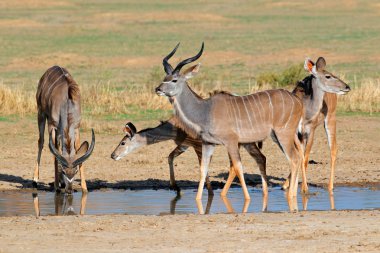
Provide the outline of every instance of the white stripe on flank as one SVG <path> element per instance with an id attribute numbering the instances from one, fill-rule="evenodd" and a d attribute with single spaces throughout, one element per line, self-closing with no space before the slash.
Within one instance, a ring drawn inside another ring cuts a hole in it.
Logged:
<path id="1" fill-rule="evenodd" d="M 279 90 L 280 94 L 281 94 L 282 104 L 282 116 L 280 122 L 281 124 L 283 121 L 285 109 L 284 100 L 282 93 L 282 90 Z"/>
<path id="2" fill-rule="evenodd" d="M 243 129 L 245 127 L 242 125 L 243 119 L 242 121 L 242 116 L 240 110 L 239 105 L 236 99 L 237 98 L 241 98 L 239 97 L 234 97 L 234 101 L 236 106 L 238 110 L 239 118 L 240 127 Z"/>
<path id="3" fill-rule="evenodd" d="M 254 109 L 252 104 L 250 100 L 251 100 L 250 97 L 247 97 L 247 99 L 249 103 L 252 110 L 252 114 L 254 118 L 255 123 L 257 123 L 257 120 L 255 115 L 256 113 L 255 109 Z"/>
<path id="4" fill-rule="evenodd" d="M 253 97 L 255 104 L 257 108 L 257 109 L 260 119 L 261 123 L 263 121 L 262 118 L 259 108 L 257 104 L 255 96 L 254 95 L 256 94 L 251 94 L 252 98 Z"/>
<path id="5" fill-rule="evenodd" d="M 237 130 L 239 135 L 240 135 L 240 131 L 238 123 L 238 119 L 237 118 L 235 109 L 233 104 L 231 100 L 232 99 L 229 99 L 229 103 L 231 108 L 231 112 L 234 116 L 234 119 L 235 127 Z"/>
<path id="6" fill-rule="evenodd" d="M 292 102 L 292 108 L 287 121 L 284 127 L 285 128 L 286 128 L 289 121 L 292 116 L 293 112 L 294 102 L 292 97 L 287 91 L 286 93 L 290 98 Z"/>
<path id="7" fill-rule="evenodd" d="M 251 128 L 254 132 L 254 130 L 251 119 L 249 113 L 249 112 L 245 104 L 244 99 L 243 97 L 241 98 L 245 109 L 247 115 L 250 123 Z"/>
<path id="8" fill-rule="evenodd" d="M 234 98 L 234 102 L 236 103 L 234 103 L 237 109 L 239 115 L 238 116 L 237 124 L 240 126 L 238 128 L 239 136 L 241 136 L 241 131 L 239 131 L 243 129 L 241 122 L 242 122 L 241 117 L 240 110 L 236 100 L 236 97 L 232 97 Z"/>
<path id="9" fill-rule="evenodd" d="M 270 95 L 269 94 L 266 90 L 265 92 L 268 96 L 271 108 L 272 112 L 272 121 L 273 123 L 274 114 L 273 110 L 273 106 Z"/>
<path id="10" fill-rule="evenodd" d="M 63 74 L 59 76 L 53 83 L 54 84 L 51 84 L 47 92 L 47 94 L 50 94 L 50 91 L 53 87 L 55 83 L 59 80 L 61 80 L 59 79 L 65 75 Z"/>
<path id="11" fill-rule="evenodd" d="M 265 113 L 263 105 L 262 105 L 260 96 L 258 94 L 258 100 L 260 104 L 261 108 L 261 109 L 263 112 L 263 113 L 265 117 Z M 266 119 L 267 118 L 263 119 L 266 120 Z"/>

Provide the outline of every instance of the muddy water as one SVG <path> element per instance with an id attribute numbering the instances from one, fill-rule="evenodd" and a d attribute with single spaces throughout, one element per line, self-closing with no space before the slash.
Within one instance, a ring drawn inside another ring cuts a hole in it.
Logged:
<path id="1" fill-rule="evenodd" d="M 90 214 L 134 214 L 155 215 L 201 213 L 224 213 L 241 212 L 245 210 L 249 212 L 261 212 L 262 206 L 262 194 L 261 189 L 250 189 L 250 194 L 252 199 L 249 203 L 244 201 L 241 188 L 231 188 L 227 198 L 220 198 L 220 190 L 216 190 L 214 198 L 208 198 L 206 192 L 201 203 L 195 201 L 196 190 L 192 189 L 183 189 L 181 196 L 177 196 L 174 191 L 161 190 L 115 191 L 117 190 L 94 191 L 84 195 L 79 192 L 75 193 L 71 196 L 49 192 L 40 192 L 34 195 L 30 192 L 16 191 L 0 192 L 0 216 L 51 215 Z M 314 210 L 375 209 L 380 209 L 380 192 L 367 188 L 345 187 L 337 187 L 334 191 L 334 197 L 330 196 L 326 189 L 310 187 L 311 195 L 307 198 L 298 197 L 298 209 Z M 288 210 L 287 204 L 284 193 L 280 188 L 269 188 L 268 211 L 278 212 Z"/>

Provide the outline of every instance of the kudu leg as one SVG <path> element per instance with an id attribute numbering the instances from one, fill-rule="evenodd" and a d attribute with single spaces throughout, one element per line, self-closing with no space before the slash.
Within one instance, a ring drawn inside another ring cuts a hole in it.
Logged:
<path id="1" fill-rule="evenodd" d="M 276 138 L 277 142 L 289 161 L 291 166 L 291 174 L 290 181 L 287 198 L 288 198 L 288 203 L 290 211 L 298 210 L 296 199 L 297 198 L 298 178 L 298 172 L 300 167 L 303 160 L 302 150 L 297 150 L 295 143 L 295 134 L 286 130 L 282 131 L 281 130 L 275 132 L 274 138 Z"/>
<path id="2" fill-rule="evenodd" d="M 54 167 L 55 177 L 54 184 L 54 188 L 56 192 L 60 192 L 59 183 L 59 176 L 58 165 L 58 161 L 56 157 L 54 155 Z M 53 144 L 57 150 L 58 148 L 59 150 L 58 143 L 58 137 L 56 133 L 56 129 L 52 128 L 50 130 L 49 128 L 49 133 L 51 132 Z"/>
<path id="3" fill-rule="evenodd" d="M 245 181 L 244 177 L 243 168 L 241 161 L 238 145 L 237 144 L 235 145 L 231 145 L 227 146 L 229 155 L 232 161 L 233 166 L 235 170 L 235 172 L 238 177 L 241 184 L 245 200 L 250 199 L 250 195 L 249 195 L 247 187 Z"/>
<path id="4" fill-rule="evenodd" d="M 82 193 L 88 193 L 87 186 L 85 179 L 85 171 L 84 166 L 85 165 L 81 164 L 79 166 L 80 173 L 81 185 Z M 75 140 L 74 144 L 75 146 L 75 150 L 78 151 L 80 147 L 81 143 L 80 142 L 80 136 L 79 129 L 75 129 Z"/>
<path id="5" fill-rule="evenodd" d="M 229 189 L 233 181 L 236 176 L 235 170 L 232 164 L 231 158 L 230 160 L 230 168 L 228 177 L 226 182 L 220 194 L 222 197 L 226 197 Z"/>
<path id="6" fill-rule="evenodd" d="M 214 150 L 215 146 L 211 144 L 202 144 L 202 157 L 200 169 L 200 180 L 198 190 L 196 197 L 197 200 L 200 200 L 202 197 L 203 189 L 205 181 L 208 171 L 209 164 Z"/>
<path id="7" fill-rule="evenodd" d="M 334 187 L 334 175 L 336 163 L 337 152 L 336 131 L 336 124 L 335 113 L 334 115 L 325 119 L 325 125 L 324 123 L 326 134 L 327 136 L 330 149 L 330 153 L 331 159 L 330 163 L 331 163 L 330 175 L 330 179 L 328 187 L 328 189 L 331 195 Z"/>
<path id="8" fill-rule="evenodd" d="M 303 175 L 303 181 L 301 191 L 302 193 L 306 194 L 308 193 L 308 189 L 306 179 L 306 173 L 310 154 L 314 139 L 314 135 L 316 127 L 317 126 L 307 126 L 306 128 L 305 126 L 305 131 L 303 134 L 302 145 L 301 143 L 304 154 L 303 157 L 302 171 Z M 283 186 L 283 189 L 287 189 L 289 186 L 289 180 L 291 175 L 290 174 L 288 178 L 286 181 Z M 299 141 L 298 138 L 297 141 Z"/>
<path id="9" fill-rule="evenodd" d="M 206 176 L 206 187 L 208 191 L 208 195 L 211 196 L 215 195 L 214 194 L 211 183 L 209 177 L 208 173 Z M 202 152 L 200 151 L 201 147 L 197 148 L 198 147 L 194 147 L 194 149 L 197 155 L 199 163 L 200 166 L 201 164 L 202 156 Z M 211 157 L 210 160 L 211 162 Z"/>
<path id="10" fill-rule="evenodd" d="M 188 146 L 183 145 L 179 145 L 169 154 L 168 159 L 169 166 L 170 172 L 170 187 L 178 193 L 180 192 L 180 189 L 176 183 L 175 179 L 174 170 L 174 159 L 183 153 L 187 150 Z"/>
<path id="11" fill-rule="evenodd" d="M 39 173 L 40 161 L 44 143 L 44 134 L 46 122 L 46 117 L 42 114 L 39 111 L 38 116 L 38 125 L 39 131 L 38 148 L 38 152 L 36 164 L 34 172 L 33 181 L 33 187 L 37 188 L 37 184 L 39 179 Z"/>
<path id="12" fill-rule="evenodd" d="M 251 156 L 256 162 L 259 168 L 261 176 L 262 181 L 263 201 L 262 211 L 266 211 L 267 210 L 268 196 L 268 179 L 266 173 L 266 158 L 259 149 L 256 144 L 245 144 L 244 147 Z"/>

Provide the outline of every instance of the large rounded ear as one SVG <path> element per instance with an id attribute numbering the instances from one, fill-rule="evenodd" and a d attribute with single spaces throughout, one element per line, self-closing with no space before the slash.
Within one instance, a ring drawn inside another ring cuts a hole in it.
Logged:
<path id="1" fill-rule="evenodd" d="M 76 152 L 76 156 L 78 156 L 79 157 L 84 155 L 87 151 L 89 147 L 89 143 L 86 141 L 84 141 Z"/>
<path id="2" fill-rule="evenodd" d="M 137 131 L 135 126 L 130 122 L 128 122 L 125 126 L 123 130 L 125 134 L 129 134 L 130 138 L 132 138 L 135 134 Z"/>
<path id="3" fill-rule="evenodd" d="M 315 64 L 314 63 L 310 58 L 306 58 L 305 61 L 304 65 L 304 69 L 310 73 L 314 72 L 313 71 L 313 68 Z"/>
<path id="4" fill-rule="evenodd" d="M 195 76 L 199 71 L 201 64 L 199 63 L 195 65 L 191 67 L 190 67 L 184 71 L 183 76 L 187 79 L 189 79 Z"/>
<path id="5" fill-rule="evenodd" d="M 325 59 L 323 57 L 319 57 L 316 63 L 316 70 L 319 71 L 323 71 L 325 69 L 326 63 Z"/>

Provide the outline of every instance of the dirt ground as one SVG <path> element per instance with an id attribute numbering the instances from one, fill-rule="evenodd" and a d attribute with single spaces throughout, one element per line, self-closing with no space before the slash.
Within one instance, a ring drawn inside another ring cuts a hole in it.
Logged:
<path id="1" fill-rule="evenodd" d="M 198 215 L 152 216 L 109 215 L 99 216 L 43 217 L 14 217 L 0 218 L 0 252 L 18 252 L 26 250 L 43 252 L 62 251 L 69 249 L 76 249 L 81 252 L 218 252 L 272 252 L 281 250 L 287 252 L 359 252 L 380 252 L 380 210 L 374 211 L 344 211 L 281 213 Z M 122 132 L 115 134 L 97 134 L 95 151 L 92 156 L 86 163 L 88 187 L 91 190 L 102 188 L 139 189 L 146 188 L 158 188 L 167 189 L 169 184 L 169 171 L 167 163 L 167 156 L 176 145 L 168 142 L 145 147 L 119 161 L 113 161 L 109 156 L 122 137 Z M 337 185 L 377 185 L 380 181 L 380 118 L 376 117 L 338 117 L 338 158 L 335 178 Z M 37 153 L 37 127 L 35 122 L 30 120 L 23 120 L 16 122 L 0 122 L 0 190 L 17 190 L 31 187 L 33 170 Z M 327 142 L 322 126 L 319 126 L 310 158 L 317 164 L 310 164 L 307 176 L 311 184 L 326 186 L 329 176 L 329 154 Z M 280 184 L 289 173 L 289 166 L 284 156 L 270 139 L 264 142 L 263 152 L 267 157 L 267 173 L 273 185 Z M 199 176 L 197 161 L 194 151 L 189 150 L 176 160 L 175 176 L 180 187 L 196 187 Z M 228 164 L 226 153 L 223 147 L 217 147 L 209 172 L 214 188 L 222 187 L 227 176 Z M 46 142 L 42 158 L 39 190 L 49 189 L 54 177 L 52 158 L 49 153 Z M 246 179 L 249 186 L 256 186 L 260 182 L 258 167 L 246 152 L 242 151 Z M 155 125 L 150 123 L 135 124 L 140 128 Z M 90 133 L 82 133 L 82 139 L 90 140 Z M 125 122 L 114 123 L 122 126 Z M 79 177 L 76 183 L 79 189 Z"/>

